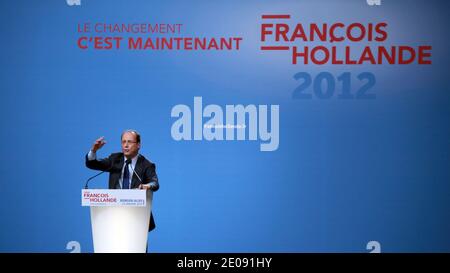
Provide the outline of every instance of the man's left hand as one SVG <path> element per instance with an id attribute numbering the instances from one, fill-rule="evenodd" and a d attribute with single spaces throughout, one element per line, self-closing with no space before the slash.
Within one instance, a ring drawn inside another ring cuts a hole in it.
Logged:
<path id="1" fill-rule="evenodd" d="M 148 184 L 140 184 L 139 187 L 139 189 L 143 189 L 148 190 L 150 189 L 150 185 Z"/>

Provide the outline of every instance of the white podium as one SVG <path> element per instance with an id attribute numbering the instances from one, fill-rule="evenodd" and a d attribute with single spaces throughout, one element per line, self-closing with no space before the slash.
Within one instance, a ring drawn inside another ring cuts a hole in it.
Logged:
<path id="1" fill-rule="evenodd" d="M 152 206 L 152 191 L 148 190 L 139 190 L 135 189 L 127 190 L 118 189 L 114 190 L 104 189 L 82 189 L 82 206 L 90 206 L 91 221 L 94 251 L 96 253 L 146 253 L 150 214 Z"/>

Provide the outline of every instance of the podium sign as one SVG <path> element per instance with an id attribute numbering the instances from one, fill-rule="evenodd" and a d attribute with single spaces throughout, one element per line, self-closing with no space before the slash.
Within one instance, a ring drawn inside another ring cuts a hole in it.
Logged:
<path id="1" fill-rule="evenodd" d="M 129 190 L 118 190 L 86 189 L 82 189 L 82 206 L 146 206 L 146 195 L 145 190 L 137 190 L 133 189 Z"/>
<path id="2" fill-rule="evenodd" d="M 140 190 L 134 189 L 128 190 L 116 189 L 112 190 L 106 189 L 84 189 L 82 192 L 82 206 L 90 206 L 92 232 L 94 249 L 94 253 L 146 253 L 151 206 L 152 208 L 152 191 L 148 190 Z"/>

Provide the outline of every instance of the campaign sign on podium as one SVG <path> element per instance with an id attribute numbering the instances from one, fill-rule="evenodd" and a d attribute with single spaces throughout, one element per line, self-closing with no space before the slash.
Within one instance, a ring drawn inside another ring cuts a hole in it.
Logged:
<path id="1" fill-rule="evenodd" d="M 152 191 L 133 189 L 128 190 L 116 189 L 82 189 L 82 206 L 90 206 L 92 231 L 94 250 L 95 253 L 146 253 L 151 206 L 152 204 Z"/>

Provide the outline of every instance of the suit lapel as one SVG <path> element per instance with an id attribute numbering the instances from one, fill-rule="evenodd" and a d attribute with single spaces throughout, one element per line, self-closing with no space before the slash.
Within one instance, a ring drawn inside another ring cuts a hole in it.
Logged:
<path id="1" fill-rule="evenodd" d="M 116 185 L 116 189 L 121 189 L 121 185 L 120 185 L 119 181 L 122 175 L 122 171 L 125 163 L 124 156 L 123 154 L 120 154 L 119 160 L 117 164 L 117 168 L 118 172 L 117 171 Z"/>
<path id="2" fill-rule="evenodd" d="M 109 187 L 112 189 L 121 189 L 119 181 L 121 176 L 121 172 L 124 164 L 123 153 L 121 157 L 120 155 L 117 157 L 113 158 L 113 164 L 112 168 L 110 172 Z"/>

